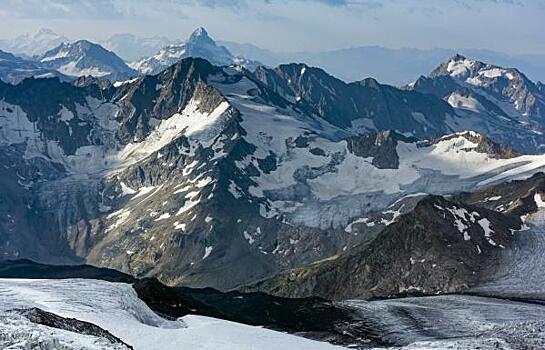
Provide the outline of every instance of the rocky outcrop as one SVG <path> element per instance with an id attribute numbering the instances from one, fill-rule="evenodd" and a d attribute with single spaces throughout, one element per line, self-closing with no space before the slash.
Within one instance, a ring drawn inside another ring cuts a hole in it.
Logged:
<path id="1" fill-rule="evenodd" d="M 408 138 L 393 131 L 382 131 L 384 132 L 373 133 L 365 135 L 351 136 L 346 139 L 349 151 L 357 156 L 365 158 L 372 158 L 372 164 L 378 168 L 383 169 L 397 169 L 399 164 L 399 157 L 396 150 L 397 145 L 399 140 L 400 141 L 411 143 L 418 141 L 413 138 Z"/>
<path id="2" fill-rule="evenodd" d="M 352 252 L 288 272 L 272 279 L 264 281 L 243 290 L 258 290 L 278 295 L 293 297 L 302 297 L 312 295 L 341 300 L 355 298 L 390 297 L 409 294 L 425 294 L 448 293 L 463 291 L 494 271 L 494 262 L 502 250 L 509 247 L 512 235 L 511 230 L 520 229 L 522 224 L 518 217 L 504 214 L 454 201 L 449 201 L 440 197 L 427 197 L 418 204 L 414 210 L 404 215 L 395 223 L 384 229 L 372 242 L 357 249 Z"/>
<path id="3" fill-rule="evenodd" d="M 80 334 L 92 336 L 105 339 L 115 345 L 122 345 L 127 349 L 133 349 L 133 347 L 125 343 L 120 339 L 109 332 L 91 323 L 71 318 L 65 318 L 43 310 L 39 308 L 31 308 L 29 309 L 19 309 L 9 311 L 14 312 L 23 316 L 31 322 L 49 327 L 56 328 Z"/>
<path id="4" fill-rule="evenodd" d="M 118 120 L 122 123 L 117 133 L 118 138 L 124 143 L 139 141 L 148 136 L 152 128 L 152 119 L 162 120 L 169 118 L 176 113 L 181 112 L 192 98 L 200 100 L 199 109 L 210 114 L 224 99 L 219 93 L 204 83 L 211 74 L 221 73 L 219 69 L 203 59 L 196 58 L 181 61 L 164 70 L 160 74 L 153 76 L 146 76 L 131 83 L 122 85 L 117 89 L 113 99 L 119 106 Z"/>
<path id="5" fill-rule="evenodd" d="M 545 173 L 539 172 L 527 179 L 504 182 L 490 186 L 482 190 L 469 193 L 463 193 L 459 195 L 460 200 L 470 204 L 475 205 L 500 212 L 523 216 L 536 211 L 542 204 L 542 196 L 545 201 Z"/>

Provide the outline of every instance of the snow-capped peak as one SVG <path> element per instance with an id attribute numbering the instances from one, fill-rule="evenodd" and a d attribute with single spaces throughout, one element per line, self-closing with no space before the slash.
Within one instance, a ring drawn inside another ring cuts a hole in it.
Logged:
<path id="1" fill-rule="evenodd" d="M 125 80 L 137 74 L 133 71 L 114 53 L 107 50 L 98 44 L 85 40 L 80 40 L 72 43 L 63 43 L 55 48 L 38 57 L 39 62 L 47 68 L 55 69 L 64 74 L 70 76 L 84 76 L 89 75 L 97 77 L 103 77 L 115 80 Z"/>
<path id="2" fill-rule="evenodd" d="M 144 74 L 155 74 L 159 72 L 163 69 L 187 57 L 197 57 L 205 59 L 218 66 L 225 66 L 242 63 L 245 66 L 255 66 L 255 63 L 233 55 L 223 46 L 217 45 L 215 41 L 210 37 L 207 31 L 202 27 L 198 27 L 190 36 L 187 40 L 179 44 L 171 45 L 161 49 L 158 53 L 153 56 L 141 59 L 130 64 L 130 67 Z"/>
<path id="3" fill-rule="evenodd" d="M 464 115 L 468 113 L 506 117 L 520 122 L 521 127 L 528 128 L 542 132 L 545 104 L 545 95 L 543 89 L 529 79 L 521 72 L 515 68 L 508 68 L 467 58 L 458 54 L 442 64 L 427 77 L 422 77 L 406 88 L 421 92 L 430 93 L 442 98 Z M 497 124 L 497 117 L 492 121 Z M 476 129 L 472 125 L 469 129 Z"/>
<path id="4" fill-rule="evenodd" d="M 459 54 L 457 54 L 450 59 L 450 60 L 443 64 L 432 73 L 432 76 L 448 75 L 459 81 L 478 87 L 491 85 L 498 79 L 503 79 L 509 82 L 515 80 L 522 79 L 524 75 L 514 68 L 505 68 L 475 60 L 469 59 Z"/>

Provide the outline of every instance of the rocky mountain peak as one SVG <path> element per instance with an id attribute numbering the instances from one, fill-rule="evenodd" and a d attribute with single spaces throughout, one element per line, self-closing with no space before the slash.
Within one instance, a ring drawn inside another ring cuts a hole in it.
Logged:
<path id="1" fill-rule="evenodd" d="M 200 27 L 193 31 L 188 40 L 188 42 L 197 42 L 203 40 L 205 40 L 209 42 L 212 41 L 207 31 L 204 27 Z"/>
<path id="2" fill-rule="evenodd" d="M 536 84 L 530 80 L 521 72 L 514 68 L 506 68 L 457 55 L 443 63 L 427 77 L 421 77 L 412 84 L 408 85 L 407 89 L 434 95 L 443 99 L 453 107 L 458 115 L 471 119 L 480 124 L 465 128 L 479 131 L 485 133 L 498 142 L 509 145 L 520 151 L 535 152 L 543 142 L 535 139 L 543 136 L 543 121 L 545 117 L 545 98 L 542 85 Z M 513 132 L 521 135 L 513 142 Z M 512 120 L 510 125 L 505 125 L 504 120 Z"/>
<path id="3" fill-rule="evenodd" d="M 199 54 L 202 52 L 206 52 L 224 55 L 232 56 L 230 52 L 224 47 L 217 44 L 214 39 L 211 38 L 205 28 L 199 27 L 192 33 L 186 42 L 182 45 L 186 51 L 193 53 L 197 57 L 203 57 Z"/>
<path id="4" fill-rule="evenodd" d="M 368 78 L 367 78 L 358 82 L 361 86 L 378 90 L 380 87 L 380 83 L 375 79 L 370 77 Z"/>
<path id="5" fill-rule="evenodd" d="M 129 64 L 132 68 L 144 74 L 156 74 L 171 65 L 187 57 L 198 57 L 203 58 L 218 66 L 228 66 L 241 61 L 241 59 L 235 57 L 224 47 L 216 44 L 205 29 L 201 27 L 194 31 L 186 41 L 181 43 L 165 47 L 152 56 L 143 58 Z M 246 63 L 250 64 L 252 62 L 248 61 Z"/>
<path id="6" fill-rule="evenodd" d="M 0 50 L 0 80 L 13 84 L 17 84 L 26 78 L 35 76 L 42 78 L 61 77 L 64 81 L 69 79 L 55 70 L 44 68 L 38 63 L 32 60 L 19 57 L 7 52 Z"/>
<path id="7" fill-rule="evenodd" d="M 466 57 L 462 55 L 457 53 L 458 54 L 456 54 L 448 61 L 455 61 L 453 62 L 464 61 L 468 59 Z"/>
<path id="8" fill-rule="evenodd" d="M 87 40 L 83 39 L 70 43 L 62 43 L 57 47 L 45 53 L 40 59 L 40 61 L 46 60 L 51 57 L 52 54 L 58 54 L 60 53 L 65 56 L 72 55 L 79 55 L 88 53 L 91 50 L 110 52 L 98 44 L 91 42 Z"/>

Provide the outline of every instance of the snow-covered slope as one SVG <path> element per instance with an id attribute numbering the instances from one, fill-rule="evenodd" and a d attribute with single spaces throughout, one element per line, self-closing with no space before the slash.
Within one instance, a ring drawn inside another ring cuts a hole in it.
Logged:
<path id="1" fill-rule="evenodd" d="M 42 66 L 57 70 L 64 75 L 80 77 L 90 75 L 96 77 L 100 77 L 109 79 L 113 81 L 118 80 L 125 80 L 138 74 L 127 66 L 122 59 L 112 52 L 105 49 L 99 45 L 85 40 L 81 40 L 73 43 L 64 43 L 53 49 L 48 51 L 37 58 Z"/>
<path id="2" fill-rule="evenodd" d="M 166 320 L 156 315 L 140 300 L 130 285 L 93 280 L 25 280 L 3 279 L 0 282 L 0 317 L 5 320 L 0 327 L 0 345 L 9 344 L 11 338 L 16 338 L 25 334 L 33 334 L 34 339 L 42 339 L 45 343 L 55 337 L 65 343 L 74 343 L 61 349 L 77 349 L 76 345 L 85 344 L 84 349 L 107 349 L 102 341 L 102 348 L 98 340 L 68 332 L 62 332 L 35 325 L 25 321 L 9 312 L 14 309 L 26 309 L 36 307 L 63 317 L 73 318 L 92 323 L 110 332 L 137 350 L 201 349 L 206 350 L 229 349 L 237 350 L 298 349 L 342 349 L 335 346 L 269 330 L 201 316 L 189 315 L 177 320 Z"/>
<path id="3" fill-rule="evenodd" d="M 150 57 L 145 57 L 130 64 L 131 68 L 135 69 L 143 74 L 155 74 L 167 67 L 187 57 L 196 57 L 203 58 L 218 66 L 227 66 L 235 64 L 242 65 L 248 68 L 255 68 L 256 63 L 243 58 L 233 56 L 225 47 L 217 45 L 215 41 L 209 36 L 207 31 L 202 27 L 195 30 L 191 35 L 188 40 L 182 43 L 170 45 L 163 48 L 156 54 Z"/>

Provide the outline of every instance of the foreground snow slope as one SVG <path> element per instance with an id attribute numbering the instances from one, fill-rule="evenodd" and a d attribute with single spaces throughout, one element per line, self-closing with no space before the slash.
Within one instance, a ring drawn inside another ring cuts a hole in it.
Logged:
<path id="1" fill-rule="evenodd" d="M 175 321 L 168 321 L 156 315 L 140 300 L 130 285 L 121 283 L 113 283 L 95 280 L 70 279 L 66 280 L 32 280 L 0 279 L 0 316 L 6 317 L 6 311 L 11 309 L 37 307 L 64 317 L 75 318 L 95 324 L 109 331 L 136 349 L 152 350 L 189 349 L 215 350 L 220 349 L 246 350 L 288 349 L 292 350 L 301 349 L 342 349 L 335 346 L 269 330 L 206 317 L 191 315 Z M 89 349 L 101 349 L 97 346 Z M 44 327 L 35 326 L 36 329 Z"/>

